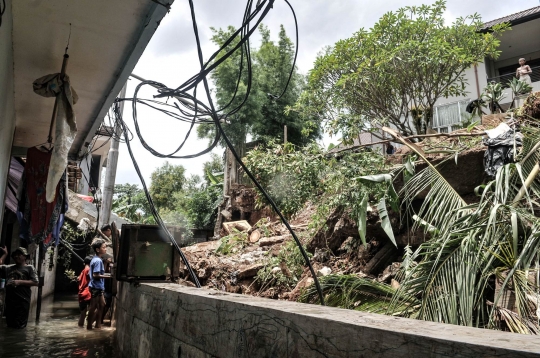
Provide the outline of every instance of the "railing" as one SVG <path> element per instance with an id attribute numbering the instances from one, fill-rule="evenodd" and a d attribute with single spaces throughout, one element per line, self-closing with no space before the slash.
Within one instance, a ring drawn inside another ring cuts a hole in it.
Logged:
<path id="1" fill-rule="evenodd" d="M 517 78 L 514 72 L 510 74 L 488 78 L 487 81 L 488 83 L 492 82 L 501 83 L 505 85 L 509 85 L 507 84 L 512 81 L 513 78 Z M 531 82 L 536 82 L 540 81 L 540 66 L 531 67 L 532 73 L 528 75 L 531 77 Z"/>

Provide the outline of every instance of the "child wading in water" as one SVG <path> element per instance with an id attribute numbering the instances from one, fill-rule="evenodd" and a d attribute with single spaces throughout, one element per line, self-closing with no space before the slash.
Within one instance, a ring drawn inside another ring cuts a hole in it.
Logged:
<path id="1" fill-rule="evenodd" d="M 80 317 L 78 323 L 78 327 L 83 327 L 86 316 L 87 311 L 91 301 L 91 294 L 89 288 L 90 277 L 89 275 L 90 263 L 92 259 L 92 256 L 87 256 L 84 260 L 85 267 L 80 274 L 78 278 L 79 285 L 78 298 L 79 299 Z"/>
<path id="2" fill-rule="evenodd" d="M 104 240 L 98 239 L 93 242 L 91 246 L 95 254 L 90 263 L 89 268 L 89 275 L 90 281 L 89 286 L 91 295 L 91 299 L 87 324 L 87 329 L 92 330 L 92 323 L 96 320 L 95 329 L 101 329 L 101 319 L 102 313 L 105 303 L 103 295 L 105 287 L 104 280 L 106 278 L 110 278 L 110 275 L 105 275 L 103 262 L 101 258 L 106 252 L 106 244 Z"/>

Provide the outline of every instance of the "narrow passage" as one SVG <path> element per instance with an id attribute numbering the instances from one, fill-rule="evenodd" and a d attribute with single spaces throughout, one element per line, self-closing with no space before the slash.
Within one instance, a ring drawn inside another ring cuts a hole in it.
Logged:
<path id="1" fill-rule="evenodd" d="M 35 310 L 31 310 L 28 325 L 25 329 L 18 330 L 7 328 L 4 317 L 0 321 L 0 357 L 4 358 L 43 357 L 103 357 L 112 358 L 119 357 L 114 340 L 114 329 L 108 326 L 108 319 L 101 330 L 88 331 L 77 326 L 77 321 L 79 314 L 77 295 L 61 295 L 55 297 L 54 301 L 50 299 L 45 301 L 42 307 L 40 324 L 35 324 Z"/>

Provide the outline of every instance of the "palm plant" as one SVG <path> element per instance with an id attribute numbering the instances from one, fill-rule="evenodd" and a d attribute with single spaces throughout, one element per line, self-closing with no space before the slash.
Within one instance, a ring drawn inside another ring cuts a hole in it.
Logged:
<path id="1" fill-rule="evenodd" d="M 508 84 L 514 96 L 516 96 L 526 94 L 531 92 L 532 90 L 532 86 L 527 83 L 523 81 L 521 81 L 514 77 Z"/>
<path id="2" fill-rule="evenodd" d="M 386 313 L 393 297 L 397 290 L 386 284 L 378 282 L 374 280 L 353 275 L 329 275 L 320 278 L 320 284 L 325 297 L 326 304 L 330 306 L 375 313 Z M 300 295 L 300 301 L 313 303 L 318 302 L 318 294 L 314 285 L 311 285 Z M 397 309 L 395 314 L 405 314 L 405 310 L 409 314 L 414 314 L 415 307 L 407 304 L 415 301 L 417 306 L 420 302 L 413 297 L 408 297 L 406 301 L 400 306 L 401 310 Z"/>
<path id="3" fill-rule="evenodd" d="M 539 332 L 538 315 L 538 250 L 540 246 L 540 222 L 534 214 L 540 209 L 537 199 L 540 193 L 538 183 L 534 180 L 539 170 L 540 129 L 527 127 L 525 131 L 524 145 L 518 163 L 506 165 L 500 169 L 494 181 L 478 189 L 480 199 L 478 203 L 467 205 L 449 184 L 432 165 L 414 175 L 405 185 L 401 193 L 408 213 L 415 216 L 417 224 L 430 231 L 432 239 L 420 246 L 412 256 L 419 264 L 402 270 L 399 279 L 401 286 L 393 297 L 388 312 L 433 321 L 470 326 L 507 329 L 518 333 L 535 333 Z M 409 204 L 419 193 L 427 190 L 428 194 L 420 210 L 416 213 Z M 504 307 L 503 297 L 510 293 L 516 305 Z M 407 310 L 402 309 L 405 301 L 411 309 Z"/>
<path id="4" fill-rule="evenodd" d="M 498 110 L 503 113 L 500 103 L 504 98 L 506 96 L 503 91 L 504 89 L 502 83 L 497 83 L 492 81 L 492 82 L 487 84 L 481 96 L 482 101 L 487 104 L 492 114 L 493 114 Z"/>

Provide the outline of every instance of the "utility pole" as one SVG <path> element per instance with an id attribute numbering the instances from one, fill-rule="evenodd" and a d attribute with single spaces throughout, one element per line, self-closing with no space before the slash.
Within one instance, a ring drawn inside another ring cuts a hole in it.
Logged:
<path id="1" fill-rule="evenodd" d="M 111 145 L 107 159 L 107 167 L 103 189 L 101 212 L 98 228 L 100 228 L 104 225 L 110 222 L 112 203 L 117 167 L 119 151 L 119 139 L 122 133 L 122 129 L 119 122 L 115 122 L 114 135 L 111 139 Z M 123 87 L 119 94 L 120 98 L 125 98 L 127 82 Z M 122 101 L 119 105 L 120 113 L 123 114 L 124 102 Z"/>

